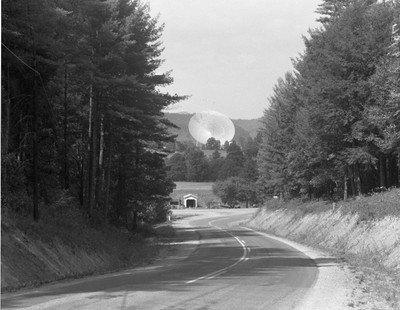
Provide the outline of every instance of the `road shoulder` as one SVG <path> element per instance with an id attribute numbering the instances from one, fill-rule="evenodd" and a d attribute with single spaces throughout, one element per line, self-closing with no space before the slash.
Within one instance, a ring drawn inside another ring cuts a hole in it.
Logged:
<path id="1" fill-rule="evenodd" d="M 317 278 L 313 286 L 309 290 L 300 303 L 296 310 L 318 310 L 322 309 L 329 310 L 335 310 L 354 309 L 354 296 L 357 287 L 355 279 L 350 267 L 346 263 L 339 259 L 334 258 L 328 253 L 282 238 L 263 232 L 258 231 L 245 227 L 248 229 L 259 234 L 286 244 L 305 254 L 315 262 L 319 273 Z"/>

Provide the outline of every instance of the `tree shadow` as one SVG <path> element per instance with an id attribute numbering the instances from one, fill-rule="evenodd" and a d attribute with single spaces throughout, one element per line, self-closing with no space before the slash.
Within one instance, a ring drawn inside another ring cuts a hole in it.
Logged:
<path id="1" fill-rule="evenodd" d="M 252 238 L 260 238 L 260 234 L 244 229 L 230 229 L 229 232 L 210 227 L 199 227 L 177 228 L 177 235 L 171 241 L 184 248 L 200 242 L 192 252 L 190 256 L 177 260 L 170 264 L 164 264 L 167 260 L 151 265 L 106 275 L 91 277 L 85 279 L 45 286 L 34 291 L 2 297 L 1 308 L 18 308 L 29 300 L 34 304 L 49 300 L 56 296 L 60 297 L 73 294 L 88 293 L 100 293 L 86 297 L 94 299 L 98 298 L 109 299 L 121 297 L 128 292 L 142 291 L 153 292 L 158 291 L 183 292 L 192 290 L 194 287 L 211 285 L 209 281 L 202 281 L 203 276 L 222 270 L 218 276 L 218 280 L 247 278 L 252 277 L 276 277 L 277 273 L 281 276 L 301 268 L 313 268 L 333 266 L 337 264 L 337 258 L 321 258 L 312 260 L 304 254 L 288 246 L 280 246 L 266 247 L 253 245 L 245 247 L 247 256 L 243 258 L 244 249 L 232 235 L 242 240 L 252 240 Z M 276 241 L 272 244 L 280 245 Z"/>

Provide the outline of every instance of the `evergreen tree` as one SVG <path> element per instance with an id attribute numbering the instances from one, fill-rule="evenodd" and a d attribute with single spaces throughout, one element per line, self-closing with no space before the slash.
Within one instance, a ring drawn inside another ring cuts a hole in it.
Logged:
<path id="1" fill-rule="evenodd" d="M 353 0 L 324 0 L 318 7 L 316 11 L 317 13 L 321 15 L 321 17 L 317 19 L 320 23 L 327 24 L 336 21 L 340 16 L 343 11 L 349 6 L 352 1 Z"/>
<path id="2" fill-rule="evenodd" d="M 186 160 L 184 155 L 180 153 L 175 153 L 167 160 L 168 174 L 169 178 L 170 178 L 175 181 L 186 181 L 187 172 L 186 165 Z"/>
<path id="3" fill-rule="evenodd" d="M 43 197 L 48 203 L 52 195 L 48 192 L 53 185 L 57 186 L 58 181 L 54 177 L 54 156 L 57 141 L 54 120 L 54 111 L 46 90 L 47 85 L 54 75 L 57 67 L 57 57 L 61 56 L 55 35 L 59 15 L 53 2 L 45 0 L 30 2 L 18 0 L 16 1 L 2 1 L 2 92 L 6 95 L 2 104 L 2 181 L 3 186 L 2 195 L 8 197 L 2 201 L 10 200 L 2 207 L 18 209 L 24 213 L 28 211 L 27 205 L 31 206 L 31 213 L 35 221 L 39 221 L 39 202 Z M 32 193 L 31 203 L 25 193 Z M 24 179 L 17 180 L 12 176 L 16 174 Z"/>
<path id="4" fill-rule="evenodd" d="M 244 156 L 242 151 L 239 145 L 237 145 L 235 141 L 232 141 L 226 149 L 227 155 L 219 172 L 219 179 L 222 180 L 229 178 L 229 177 L 238 176 L 240 172 L 240 170 L 243 166 L 245 159 L 244 161 Z"/>
<path id="5" fill-rule="evenodd" d="M 149 6 L 139 1 L 119 0 L 103 1 L 91 0 L 75 1 L 71 0 L 63 1 L 40 0 L 34 2 L 17 0 L 3 2 L 2 100 L 2 140 L 2 184 L 7 184 L 1 194 L 10 202 L 6 207 L 27 205 L 26 193 L 32 193 L 33 217 L 37 221 L 39 201 L 49 204 L 63 192 L 77 196 L 93 223 L 107 224 L 108 217 L 112 215 L 114 224 L 124 223 L 133 228 L 139 212 L 147 214 L 147 210 L 166 213 L 162 206 L 172 188 L 164 163 L 164 145 L 174 140 L 167 130 L 172 124 L 164 118 L 162 111 L 168 105 L 184 98 L 160 92 L 159 87 L 173 82 L 169 73 L 158 73 L 162 49 L 160 40 L 163 28 L 150 14 Z M 17 203 L 10 203 L 19 196 Z M 33 190 L 25 188 L 26 184 Z"/>
<path id="6" fill-rule="evenodd" d="M 187 170 L 187 174 L 186 179 L 190 182 L 203 182 L 207 180 L 208 164 L 207 158 L 205 156 L 203 151 L 195 147 L 187 150 L 185 154 Z"/>
<path id="7" fill-rule="evenodd" d="M 219 140 L 217 140 L 213 137 L 212 137 L 208 139 L 206 145 L 205 144 L 205 149 L 212 150 L 219 150 L 221 146 L 221 144 Z"/>
<path id="8" fill-rule="evenodd" d="M 280 79 L 274 89 L 274 96 L 270 98 L 270 105 L 269 109 L 265 111 L 263 119 L 264 126 L 261 131 L 263 139 L 258 154 L 258 164 L 260 176 L 258 182 L 264 193 L 269 195 L 278 194 L 284 195 L 285 197 L 289 195 L 289 186 L 293 181 L 288 173 L 288 158 L 289 154 L 292 150 L 292 145 L 295 138 L 294 134 L 294 130 L 296 115 L 296 111 L 298 107 L 297 90 L 296 82 L 293 76 L 288 73 L 284 80 Z"/>
<path id="9" fill-rule="evenodd" d="M 376 159 L 372 153 L 370 143 L 365 138 L 363 132 L 368 131 L 368 126 L 364 123 L 363 114 L 371 94 L 370 88 L 367 81 L 375 71 L 378 59 L 384 55 L 388 38 L 386 34 L 390 21 L 390 13 L 384 5 L 361 2 L 356 1 L 340 14 L 340 18 L 326 25 L 325 29 L 312 32 L 310 40 L 306 40 L 306 53 L 297 66 L 305 92 L 304 96 L 307 101 L 307 110 L 310 114 L 311 125 L 314 133 L 318 135 L 318 140 L 323 143 L 320 164 L 327 173 L 322 174 L 317 178 L 328 184 L 343 184 L 343 188 L 347 186 L 347 180 L 349 180 L 352 194 L 357 195 L 375 186 L 375 183 L 366 183 L 374 169 Z"/>

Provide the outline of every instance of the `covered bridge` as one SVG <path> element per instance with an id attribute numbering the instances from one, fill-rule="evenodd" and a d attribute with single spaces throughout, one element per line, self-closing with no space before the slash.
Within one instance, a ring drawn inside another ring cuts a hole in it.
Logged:
<path id="1" fill-rule="evenodd" d="M 196 195 L 190 194 L 188 194 L 183 197 L 184 202 L 184 206 L 187 208 L 197 208 L 198 206 L 198 202 L 197 204 L 198 198 Z"/>

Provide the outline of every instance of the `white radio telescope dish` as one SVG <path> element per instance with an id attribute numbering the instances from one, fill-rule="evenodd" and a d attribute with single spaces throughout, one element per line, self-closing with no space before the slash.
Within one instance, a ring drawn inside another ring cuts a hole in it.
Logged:
<path id="1" fill-rule="evenodd" d="M 235 134 L 235 128 L 233 123 L 228 117 L 221 113 L 214 111 L 204 111 L 196 113 L 192 116 L 189 122 L 188 128 L 190 133 L 195 140 L 203 144 L 206 144 L 208 139 L 212 137 L 219 141 L 223 144 L 227 141 L 231 141 Z"/>

